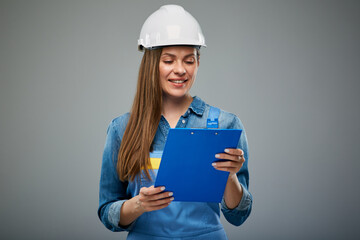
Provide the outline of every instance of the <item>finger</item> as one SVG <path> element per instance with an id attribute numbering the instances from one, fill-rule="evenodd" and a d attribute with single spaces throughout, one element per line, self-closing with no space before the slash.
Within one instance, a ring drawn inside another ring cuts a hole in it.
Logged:
<path id="1" fill-rule="evenodd" d="M 238 161 L 240 160 L 238 156 L 236 155 L 232 155 L 224 153 L 220 153 L 218 154 L 217 154 L 214 156 L 218 159 L 224 159 L 234 161 Z"/>
<path id="2" fill-rule="evenodd" d="M 218 168 L 228 167 L 229 168 L 238 168 L 242 166 L 242 163 L 241 162 L 231 161 L 224 161 L 222 162 L 216 162 L 212 163 L 212 165 L 217 167 Z"/>
<path id="3" fill-rule="evenodd" d="M 160 193 L 152 195 L 144 195 L 140 194 L 140 201 L 152 201 L 161 199 L 168 198 L 172 196 L 173 196 L 173 192 L 164 192 Z"/>
<path id="4" fill-rule="evenodd" d="M 168 198 L 155 201 L 146 202 L 142 202 L 142 207 L 147 211 L 151 211 L 155 210 L 160 209 L 169 205 L 174 199 L 173 197 L 169 198 Z"/>
<path id="5" fill-rule="evenodd" d="M 149 207 L 145 210 L 148 211 L 154 211 L 162 209 L 168 206 L 170 206 L 168 205 L 172 202 L 168 202 L 170 203 L 166 203 L 158 206 L 153 207 Z"/>
<path id="6" fill-rule="evenodd" d="M 217 162 L 213 164 L 213 167 L 217 170 L 226 171 L 237 172 L 241 169 L 242 165 L 243 164 L 227 164 L 223 162 Z"/>
<path id="7" fill-rule="evenodd" d="M 155 207 L 170 203 L 171 202 L 174 200 L 174 197 L 170 197 L 168 198 L 162 199 L 154 201 L 147 202 L 147 205 L 151 207 Z"/>
<path id="8" fill-rule="evenodd" d="M 140 194 L 147 196 L 149 195 L 153 195 L 161 192 L 165 190 L 165 187 L 164 186 L 156 187 L 156 188 L 153 186 L 149 187 L 142 187 L 140 190 Z"/>
<path id="9" fill-rule="evenodd" d="M 238 149 L 228 148 L 224 150 L 224 152 L 232 155 L 243 156 L 244 154 L 243 150 L 242 149 Z"/>
<path id="10" fill-rule="evenodd" d="M 238 168 L 226 167 L 215 167 L 216 170 L 228 172 L 232 173 L 236 173 L 238 172 Z"/>

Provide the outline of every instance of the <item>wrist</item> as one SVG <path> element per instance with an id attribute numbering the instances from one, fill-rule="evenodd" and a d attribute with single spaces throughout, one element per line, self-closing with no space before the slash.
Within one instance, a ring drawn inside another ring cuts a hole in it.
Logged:
<path id="1" fill-rule="evenodd" d="M 243 188 L 239 181 L 236 173 L 234 173 L 231 177 L 231 179 L 233 182 L 234 183 L 237 185 L 240 192 L 240 196 L 244 195 L 243 194 Z"/>
<path id="2" fill-rule="evenodd" d="M 137 196 L 136 196 L 131 199 L 130 198 L 131 202 L 132 210 L 133 214 L 137 215 L 138 216 L 142 215 L 145 211 L 143 207 L 142 208 L 141 203 L 139 199 L 139 195 Z"/>
<path id="3" fill-rule="evenodd" d="M 236 173 L 231 173 L 230 171 L 228 178 L 229 179 L 233 181 L 237 180 L 236 181 L 238 180 L 237 177 Z"/>
<path id="4" fill-rule="evenodd" d="M 125 227 L 129 225 L 134 221 L 140 216 L 144 213 L 143 208 L 137 204 L 136 203 L 137 197 L 134 197 L 130 199 L 125 201 L 122 206 L 120 210 L 120 217 L 119 226 Z"/>

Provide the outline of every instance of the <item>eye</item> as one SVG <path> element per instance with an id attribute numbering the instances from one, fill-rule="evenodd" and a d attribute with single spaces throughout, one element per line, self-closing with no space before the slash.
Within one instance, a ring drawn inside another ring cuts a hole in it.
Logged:
<path id="1" fill-rule="evenodd" d="M 164 60 L 163 62 L 166 64 L 170 64 L 174 62 L 171 60 Z"/>
<path id="2" fill-rule="evenodd" d="M 185 61 L 184 62 L 189 65 L 191 65 L 195 63 L 195 59 L 192 57 L 185 59 Z"/>

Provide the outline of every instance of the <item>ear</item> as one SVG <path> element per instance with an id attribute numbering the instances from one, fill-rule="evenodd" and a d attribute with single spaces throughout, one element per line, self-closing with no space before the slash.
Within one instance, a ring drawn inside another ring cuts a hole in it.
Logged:
<path id="1" fill-rule="evenodd" d="M 197 61 L 197 65 L 199 68 L 200 62 L 200 56 L 198 56 Z"/>

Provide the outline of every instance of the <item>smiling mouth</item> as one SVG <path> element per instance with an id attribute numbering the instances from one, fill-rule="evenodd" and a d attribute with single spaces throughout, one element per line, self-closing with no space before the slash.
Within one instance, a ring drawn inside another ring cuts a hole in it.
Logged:
<path id="1" fill-rule="evenodd" d="M 187 79 L 181 80 L 173 80 L 169 79 L 170 82 L 178 84 L 184 83 L 188 80 Z"/>

